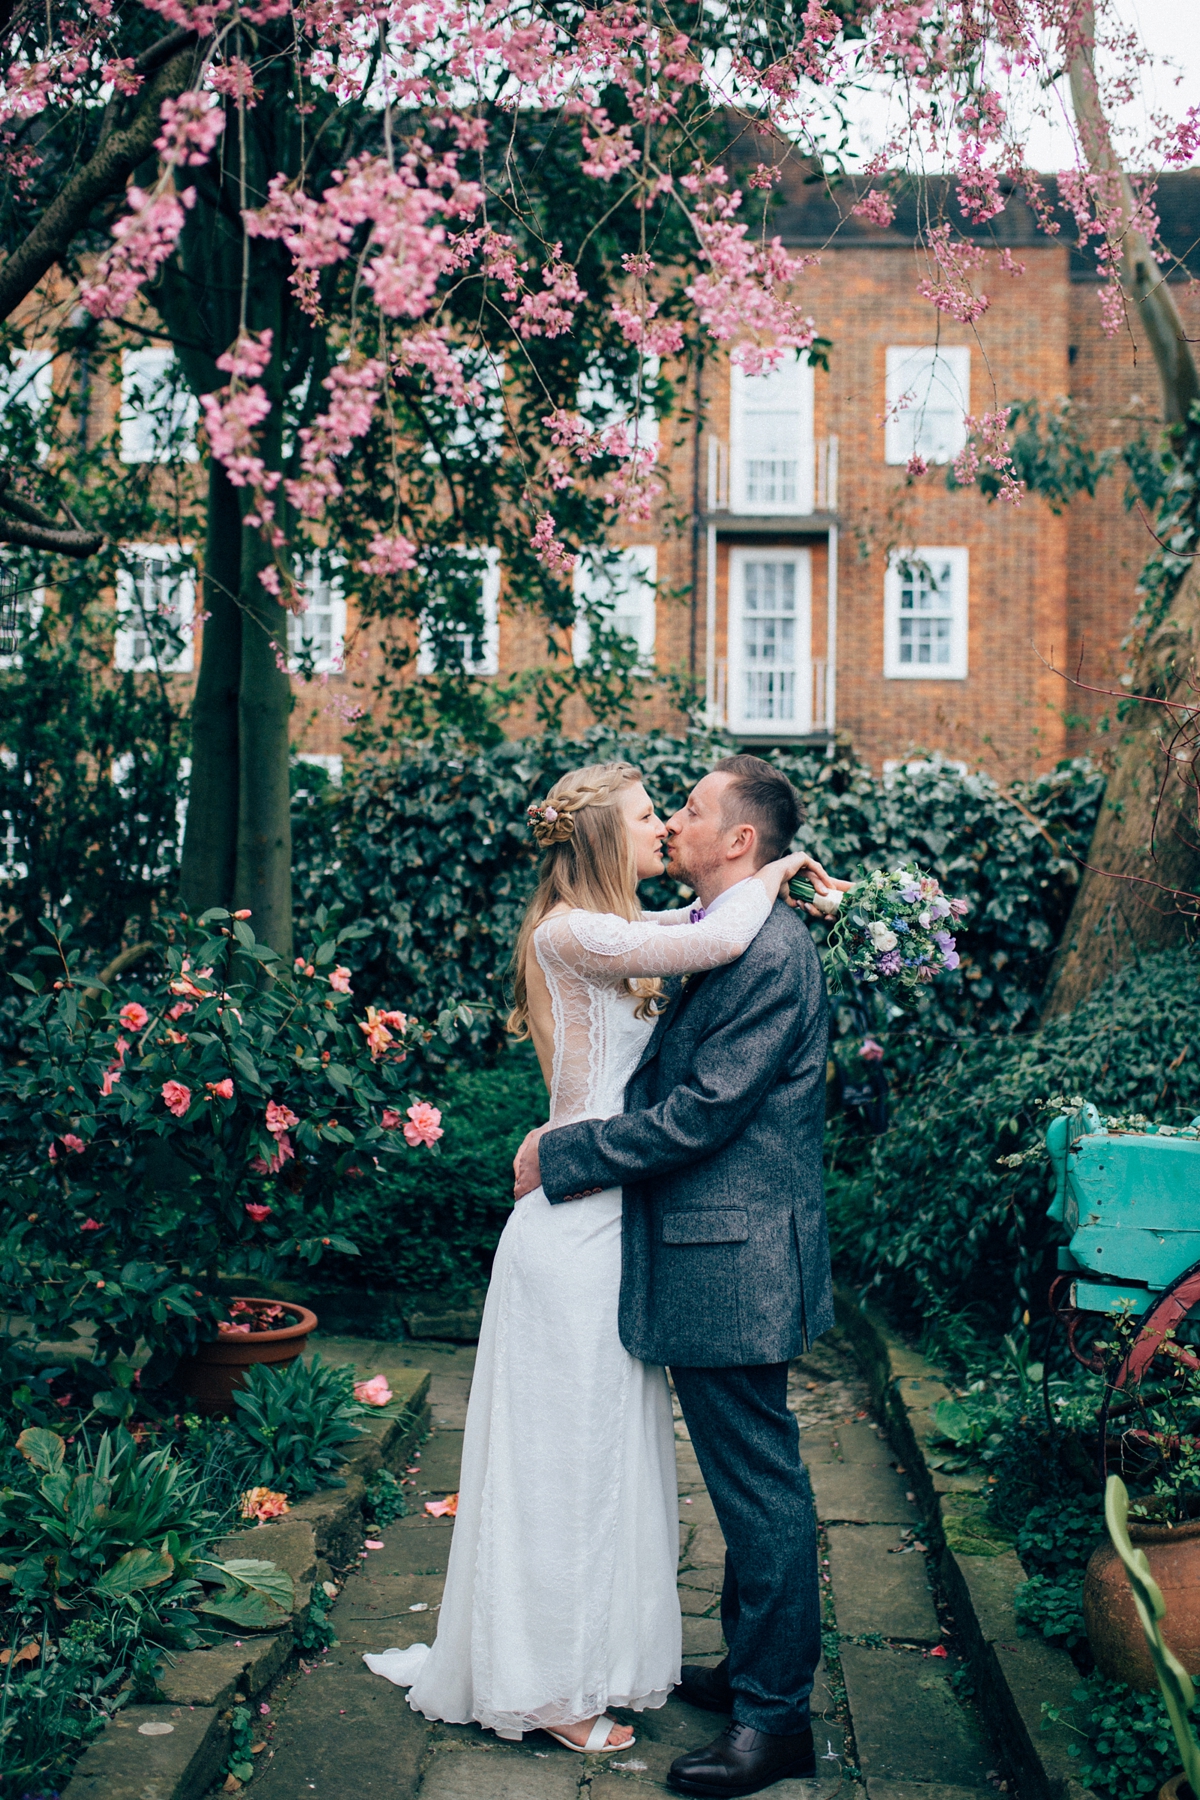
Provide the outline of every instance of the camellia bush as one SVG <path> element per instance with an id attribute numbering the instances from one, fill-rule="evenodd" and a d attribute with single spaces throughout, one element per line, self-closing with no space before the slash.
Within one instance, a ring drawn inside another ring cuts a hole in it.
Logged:
<path id="1" fill-rule="evenodd" d="M 398 756 L 358 764 L 341 789 L 327 789 L 300 801 L 294 821 L 297 909 L 302 917 L 340 899 L 373 924 L 362 944 L 364 992 L 405 991 L 423 1013 L 457 1000 L 483 1006 L 469 1033 L 478 1046 L 495 1046 L 503 1036 L 503 994 L 507 964 L 539 864 L 525 812 L 567 770 L 590 761 L 621 757 L 639 766 L 662 817 L 678 809 L 690 787 L 736 745 L 699 730 L 682 737 L 595 730 L 578 740 L 551 733 L 475 751 L 447 740 L 403 747 Z M 940 978 L 922 1008 L 928 1026 L 947 1033 L 976 1027 L 1006 1032 L 1029 1018 L 1070 905 L 1101 795 L 1103 779 L 1083 760 L 1005 790 L 985 774 L 965 774 L 941 760 L 918 759 L 884 779 L 851 755 L 772 753 L 769 759 L 791 777 L 804 801 L 808 817 L 796 840 L 839 876 L 915 862 L 969 903 L 958 971 Z M 679 905 L 678 885 L 665 879 L 641 889 L 651 906 Z"/>
<path id="2" fill-rule="evenodd" d="M 117 993 L 88 972 L 64 935 L 43 946 L 35 972 L 14 977 L 29 997 L 19 1028 L 20 1054 L 0 1067 L 0 1180 L 6 1225 L 0 1244 L 0 1306 L 28 1322 L 32 1338 L 60 1342 L 83 1330 L 92 1338 L 91 1359 L 64 1375 L 63 1386 L 93 1386 L 91 1404 L 99 1413 L 124 1418 L 131 1410 L 132 1355 L 141 1342 L 154 1352 L 142 1385 L 168 1374 L 181 1351 L 214 1332 L 225 1311 L 217 1278 L 226 1273 L 268 1277 L 294 1264 L 315 1265 L 330 1250 L 353 1256 L 356 1246 L 336 1228 L 342 1190 L 392 1160 L 435 1148 L 442 1133 L 440 1110 L 418 1094 L 430 1031 L 400 1010 L 358 1004 L 346 958 L 364 930 L 318 909 L 309 946 L 289 970 L 255 937 L 248 918 L 215 908 L 195 923 L 181 915 L 164 921 L 154 951 Z M 33 1390 L 17 1384 L 16 1404 L 35 1411 Z"/>

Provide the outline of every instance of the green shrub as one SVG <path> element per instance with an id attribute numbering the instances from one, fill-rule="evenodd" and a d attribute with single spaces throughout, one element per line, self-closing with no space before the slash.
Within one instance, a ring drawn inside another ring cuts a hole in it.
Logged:
<path id="1" fill-rule="evenodd" d="M 1067 1724 L 1081 1739 L 1069 1745 L 1070 1754 L 1079 1759 L 1078 1777 L 1083 1786 L 1114 1800 L 1141 1800 L 1152 1795 L 1178 1766 L 1178 1754 L 1166 1709 L 1158 1688 L 1142 1693 L 1095 1673 L 1073 1691 L 1071 1707 L 1042 1706 L 1047 1719 Z"/>
<path id="2" fill-rule="evenodd" d="M 367 1488 L 365 1496 L 366 1509 L 374 1525 L 382 1528 L 407 1515 L 408 1505 L 401 1480 L 386 1468 L 381 1468 L 372 1479 Z"/>
<path id="3" fill-rule="evenodd" d="M 527 1043 L 500 1050 L 491 1067 L 447 1073 L 436 1086 L 446 1134 L 439 1144 L 440 1156 L 398 1161 L 341 1191 L 338 1227 L 354 1241 L 360 1254 L 353 1259 L 330 1255 L 322 1266 L 352 1282 L 408 1294 L 437 1291 L 449 1298 L 486 1282 L 495 1245 L 512 1208 L 512 1162 L 516 1149 L 529 1128 L 547 1121 L 548 1096 L 532 1046 Z"/>
<path id="4" fill-rule="evenodd" d="M 247 1451 L 246 1485 L 263 1485 L 291 1496 L 310 1493 L 320 1486 L 346 1485 L 336 1471 L 360 1434 L 353 1395 L 353 1367 L 330 1367 L 315 1354 L 307 1364 L 300 1358 L 287 1365 L 254 1364 L 235 1393 L 234 1429 Z"/>
<path id="5" fill-rule="evenodd" d="M 1055 1500 L 1033 1507 L 1018 1533 L 1017 1550 L 1025 1568 L 1061 1582 L 1071 1575 L 1081 1577 L 1093 1552 L 1105 1540 L 1103 1494 L 1096 1493 L 1074 1497 L 1070 1502 Z"/>
<path id="6" fill-rule="evenodd" d="M 365 949 L 363 993 L 403 993 L 423 1016 L 434 1016 L 449 1000 L 492 1001 L 495 1009 L 475 1027 L 477 1045 L 499 1043 L 505 970 L 537 868 L 525 811 L 567 768 L 618 756 L 638 764 L 663 817 L 676 809 L 691 786 L 734 745 L 707 733 L 637 735 L 596 728 L 577 740 L 550 733 L 477 751 L 448 742 L 404 746 L 395 760 L 361 762 L 341 789 L 315 789 L 298 798 L 293 827 L 297 916 L 338 901 L 375 924 Z M 948 889 L 971 902 L 962 968 L 939 982 L 924 1011 L 942 1030 L 978 1022 L 1004 1031 L 1028 1016 L 1072 899 L 1078 869 L 1071 851 L 1086 852 L 1102 784 L 1084 762 L 1064 764 L 1056 773 L 1003 790 L 986 775 L 963 775 L 941 761 L 919 763 L 885 780 L 851 757 L 775 751 L 769 757 L 798 785 L 809 814 L 797 841 L 842 875 L 911 858 L 936 873 Z M 651 906 L 677 905 L 675 885 L 664 881 L 645 888 Z"/>
<path id="7" fill-rule="evenodd" d="M 1046 1218 L 1049 1164 L 1044 1156 L 1010 1168 L 999 1161 L 1039 1147 L 1046 1124 L 1036 1102 L 1055 1093 L 1082 1094 L 1108 1113 L 1149 1112 L 1165 1122 L 1184 1123 L 1200 1110 L 1200 1059 L 1189 1053 L 1200 1039 L 1200 964 L 1194 951 L 1159 954 L 1127 968 L 1074 1010 L 1029 1036 L 963 1038 L 949 1053 L 914 1043 L 906 1086 L 893 1100 L 891 1129 L 871 1145 L 834 1136 L 828 1176 L 832 1237 L 841 1266 L 875 1285 L 901 1310 L 950 1336 L 960 1315 L 969 1314 L 977 1329 L 1000 1332 L 1041 1301 L 1050 1277 L 1047 1254 L 1061 1234 Z"/>

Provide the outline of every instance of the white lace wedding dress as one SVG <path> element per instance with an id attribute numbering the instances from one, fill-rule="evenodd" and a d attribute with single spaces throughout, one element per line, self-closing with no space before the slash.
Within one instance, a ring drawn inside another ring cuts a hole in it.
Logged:
<path id="1" fill-rule="evenodd" d="M 615 1705 L 639 1709 L 663 1705 L 680 1673 L 681 1629 L 677 1592 L 678 1513 L 673 1424 L 665 1371 L 631 1358 L 618 1340 L 617 1313 L 621 1263 L 621 1189 L 551 1206 L 540 1187 L 518 1202 L 500 1240 L 486 1302 L 465 1429 L 458 1506 L 435 1643 L 365 1657 L 371 1669 L 410 1689 L 409 1704 L 428 1718 L 457 1723 L 476 1721 L 510 1740 L 540 1726 L 576 1723 Z M 643 916 L 641 923 L 577 910 L 543 922 L 533 940 L 554 1008 L 551 1125 L 615 1115 L 655 1022 L 639 1018 L 625 979 L 713 969 L 738 957 L 763 924 L 772 906 L 762 882 L 750 879 L 707 919 L 690 926 L 687 911 Z"/>

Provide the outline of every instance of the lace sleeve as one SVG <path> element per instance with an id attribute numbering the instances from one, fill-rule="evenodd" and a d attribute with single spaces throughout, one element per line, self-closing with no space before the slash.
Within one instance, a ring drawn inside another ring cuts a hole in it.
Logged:
<path id="1" fill-rule="evenodd" d="M 658 912 L 643 910 L 641 914 L 642 920 L 668 926 L 686 924 L 690 922 L 692 903 L 682 907 Z"/>
<path id="2" fill-rule="evenodd" d="M 737 895 L 699 924 L 680 924 L 667 927 L 647 920 L 629 922 L 616 915 L 592 913 L 579 909 L 545 922 L 539 929 L 563 963 L 574 971 L 595 980 L 663 976 L 708 970 L 734 961 L 742 955 L 770 913 L 772 903 L 762 882 L 751 878 Z"/>

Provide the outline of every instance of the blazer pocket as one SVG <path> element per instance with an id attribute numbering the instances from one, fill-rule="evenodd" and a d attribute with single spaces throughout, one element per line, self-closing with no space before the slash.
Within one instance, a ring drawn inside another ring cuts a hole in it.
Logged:
<path id="1" fill-rule="evenodd" d="M 662 1241 L 668 1244 L 708 1244 L 745 1242 L 750 1235 L 747 1210 L 740 1208 L 716 1208 L 712 1209 L 693 1209 L 666 1213 L 663 1218 Z"/>

